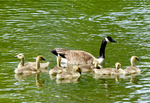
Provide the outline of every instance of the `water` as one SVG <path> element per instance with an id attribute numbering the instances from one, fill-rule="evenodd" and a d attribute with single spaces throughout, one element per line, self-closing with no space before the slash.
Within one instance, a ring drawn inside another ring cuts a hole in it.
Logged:
<path id="1" fill-rule="evenodd" d="M 150 57 L 149 55 L 150 41 L 149 43 L 150 27 L 150 8 L 149 1 L 140 1 L 138 0 L 130 2 L 126 0 L 115 0 L 95 1 L 91 0 L 77 1 L 49 1 L 43 0 L 39 1 L 19 0 L 14 0 L 12 1 L 0 1 L 0 23 L 1 21 L 0 30 L 0 44 L 1 48 L 0 51 L 1 55 L 0 76 L 1 83 L 0 92 L 0 102 L 54 102 L 63 102 L 67 103 L 84 102 L 113 102 L 117 103 L 128 102 L 142 102 L 146 103 L 150 101 L 150 83 L 150 70 L 149 61 Z M 15 78 L 14 70 L 20 61 L 13 57 L 19 53 L 24 53 L 27 61 L 34 61 L 38 54 L 45 57 L 46 60 L 51 62 L 48 69 L 50 69 L 56 66 L 56 58 L 49 50 L 57 47 L 61 48 L 82 50 L 92 53 L 96 58 L 98 55 L 100 46 L 103 37 L 108 35 L 110 36 L 119 43 L 108 43 L 106 49 L 106 60 L 105 67 L 114 67 L 116 62 L 120 62 L 123 69 L 130 65 L 130 58 L 132 55 L 136 55 L 142 60 L 135 63 L 142 70 L 141 74 L 131 78 L 130 76 L 125 79 L 121 78 L 119 82 L 116 82 L 115 79 L 109 78 L 105 79 L 94 79 L 92 74 L 83 74 L 79 83 L 73 83 L 57 85 L 56 80 L 51 80 L 49 74 L 45 72 L 42 72 L 39 77 L 39 81 L 36 81 L 36 75 L 26 78 L 22 80 Z"/>

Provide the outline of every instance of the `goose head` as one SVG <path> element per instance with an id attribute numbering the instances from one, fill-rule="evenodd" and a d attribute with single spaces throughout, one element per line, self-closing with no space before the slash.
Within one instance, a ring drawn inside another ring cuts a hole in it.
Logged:
<path id="1" fill-rule="evenodd" d="M 110 36 L 106 36 L 104 39 L 105 42 L 118 42 L 114 40 L 110 37 Z"/>
<path id="2" fill-rule="evenodd" d="M 45 61 L 44 57 L 42 56 L 37 56 L 37 60 L 42 61 L 44 60 Z"/>
<path id="3" fill-rule="evenodd" d="M 74 66 L 73 69 L 74 72 L 79 72 L 81 75 L 81 71 L 80 67 L 76 66 Z"/>
<path id="4" fill-rule="evenodd" d="M 19 54 L 15 56 L 13 56 L 19 59 L 23 59 L 24 57 L 24 55 L 23 54 Z"/>
<path id="5" fill-rule="evenodd" d="M 136 56 L 132 56 L 131 59 L 131 61 L 140 61 L 140 59 Z"/>
<path id="6" fill-rule="evenodd" d="M 131 66 L 135 66 L 134 62 L 136 61 L 140 61 L 140 59 L 136 56 L 132 56 L 130 60 L 131 64 Z"/>
<path id="7" fill-rule="evenodd" d="M 118 62 L 115 64 L 116 68 L 117 69 L 121 68 L 121 64 Z"/>
<path id="8" fill-rule="evenodd" d="M 99 62 L 100 61 L 96 58 L 94 58 L 93 63 L 94 67 L 98 69 L 102 69 L 102 66 L 98 64 Z"/>

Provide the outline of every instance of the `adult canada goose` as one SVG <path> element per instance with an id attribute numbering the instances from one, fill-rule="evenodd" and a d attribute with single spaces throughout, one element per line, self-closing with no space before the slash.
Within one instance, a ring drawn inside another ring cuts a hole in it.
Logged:
<path id="1" fill-rule="evenodd" d="M 80 67 L 76 66 L 75 66 L 72 71 L 70 71 L 62 72 L 61 74 L 57 74 L 56 78 L 60 80 L 69 79 L 79 79 L 81 75 L 81 71 Z"/>
<path id="2" fill-rule="evenodd" d="M 61 62 L 65 64 L 68 64 L 66 63 L 71 64 L 92 64 L 94 59 L 96 58 L 91 54 L 87 52 L 79 50 L 70 50 L 59 48 L 54 48 L 56 49 L 51 49 L 50 52 L 57 56 L 60 55 L 62 58 Z M 99 54 L 98 59 L 99 63 L 97 64 L 103 64 L 105 59 L 105 48 L 107 43 L 110 42 L 117 42 L 110 37 L 111 36 L 107 36 L 103 38 Z"/>
<path id="3" fill-rule="evenodd" d="M 137 61 L 139 61 L 139 58 L 136 56 L 132 56 L 130 60 L 131 64 L 131 66 L 125 69 L 124 70 L 124 74 L 136 74 L 140 73 L 141 70 L 140 69 L 136 67 L 134 62 Z"/>
<path id="4" fill-rule="evenodd" d="M 18 65 L 18 68 L 21 68 L 25 66 L 35 66 L 36 68 L 36 62 L 29 62 L 25 63 L 25 56 L 23 54 L 19 54 L 15 56 L 16 58 L 21 59 L 21 61 Z M 40 65 L 42 69 L 46 69 L 48 67 L 49 63 L 49 62 L 45 63 L 40 63 Z"/>
<path id="5" fill-rule="evenodd" d="M 121 67 L 121 64 L 118 62 L 115 64 L 116 68 L 110 68 L 98 69 L 94 69 L 94 73 L 96 74 L 103 75 L 116 75 L 123 74 L 123 70 L 119 67 Z"/>
<path id="6" fill-rule="evenodd" d="M 41 72 L 40 67 L 40 61 L 46 60 L 42 57 L 44 56 L 37 56 L 36 63 L 36 67 L 31 65 L 32 66 L 28 65 L 30 66 L 26 66 L 21 68 L 14 69 L 16 70 L 13 72 L 20 74 L 24 73 L 23 74 L 25 73 L 30 74 L 34 74 L 40 72 Z"/>
<path id="7" fill-rule="evenodd" d="M 57 67 L 54 68 L 49 71 L 50 77 L 56 76 L 56 75 L 66 71 L 65 69 L 61 67 L 60 63 L 61 59 L 61 56 L 58 56 L 57 59 Z"/>

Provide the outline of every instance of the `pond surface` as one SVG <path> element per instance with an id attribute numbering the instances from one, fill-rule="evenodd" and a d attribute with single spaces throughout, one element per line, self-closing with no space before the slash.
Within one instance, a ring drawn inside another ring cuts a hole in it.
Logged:
<path id="1" fill-rule="evenodd" d="M 127 0 L 103 0 L 99 1 L 95 0 L 88 0 L 80 1 L 76 0 L 68 1 L 63 0 L 61 1 L 54 1 L 41 0 L 37 1 L 23 0 L 11 0 L 7 1 L 0 1 L 0 44 L 1 48 L 0 51 L 1 55 L 0 76 L 1 83 L 0 92 L 0 102 L 17 102 L 60 103 L 74 103 L 79 102 L 84 103 L 97 103 L 102 102 L 113 103 L 111 102 L 120 103 L 141 102 L 146 103 L 150 101 L 150 57 L 149 53 L 150 49 L 150 3 L 145 1 L 138 0 L 130 2 Z M 123 69 L 130 66 L 130 57 L 133 55 L 139 56 L 140 61 L 135 62 L 136 66 L 140 68 L 142 72 L 140 75 L 132 76 L 128 76 L 126 79 L 122 78 L 116 82 L 114 78 L 94 79 L 92 74 L 83 74 L 79 83 L 70 83 L 58 85 L 55 80 L 51 80 L 49 75 L 47 72 L 43 72 L 39 75 L 34 75 L 27 78 L 17 77 L 14 72 L 20 60 L 13 57 L 21 52 L 25 55 L 26 61 L 34 61 L 38 55 L 42 55 L 50 63 L 48 70 L 56 66 L 56 58 L 50 51 L 50 49 L 57 48 L 74 49 L 87 51 L 97 57 L 99 53 L 99 49 L 103 38 L 109 35 L 119 43 L 108 43 L 106 49 L 105 56 L 106 58 L 105 63 L 105 67 L 114 67 L 116 62 L 120 62 Z"/>

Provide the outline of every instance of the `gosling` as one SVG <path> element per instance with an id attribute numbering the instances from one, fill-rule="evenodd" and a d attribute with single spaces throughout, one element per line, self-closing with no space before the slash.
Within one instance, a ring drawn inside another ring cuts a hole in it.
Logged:
<path id="1" fill-rule="evenodd" d="M 27 66 L 15 69 L 15 71 L 14 72 L 18 74 L 33 74 L 41 72 L 40 67 L 40 61 L 46 60 L 42 57 L 44 56 L 37 56 L 36 61 L 36 67 L 31 65 L 32 66 Z"/>
<path id="2" fill-rule="evenodd" d="M 124 70 L 124 74 L 126 75 L 133 74 L 137 74 L 141 72 L 141 70 L 137 67 L 136 67 L 134 62 L 136 61 L 140 61 L 140 59 L 136 56 L 132 56 L 130 60 L 131 64 L 131 66 L 125 69 Z"/>

